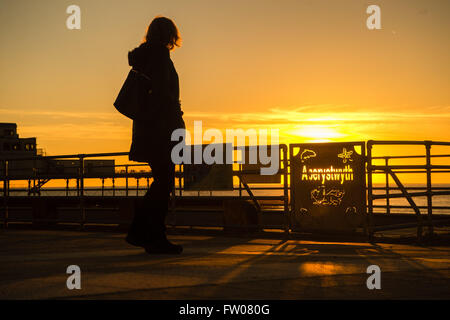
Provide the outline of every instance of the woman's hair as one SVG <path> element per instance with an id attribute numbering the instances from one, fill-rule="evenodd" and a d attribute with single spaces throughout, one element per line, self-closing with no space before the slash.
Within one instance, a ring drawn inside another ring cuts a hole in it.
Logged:
<path id="1" fill-rule="evenodd" d="M 168 18 L 159 16 L 154 18 L 148 27 L 144 42 L 156 43 L 160 43 L 165 46 L 170 50 L 174 50 L 175 46 L 180 47 L 181 38 L 178 30 L 176 26 L 172 20 Z"/>

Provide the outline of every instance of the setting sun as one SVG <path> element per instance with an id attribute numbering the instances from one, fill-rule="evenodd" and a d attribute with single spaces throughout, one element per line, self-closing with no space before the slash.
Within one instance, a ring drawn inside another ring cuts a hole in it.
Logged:
<path id="1" fill-rule="evenodd" d="M 289 131 L 288 132 L 289 135 L 296 136 L 301 139 L 306 139 L 306 142 L 315 142 L 319 141 L 323 142 L 328 141 L 334 141 L 335 139 L 345 137 L 345 134 L 338 131 L 338 126 L 320 125 L 304 125 Z"/>

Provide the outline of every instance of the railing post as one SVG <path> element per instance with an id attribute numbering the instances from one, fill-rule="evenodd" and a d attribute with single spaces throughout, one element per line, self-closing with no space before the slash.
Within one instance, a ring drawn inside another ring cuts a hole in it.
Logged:
<path id="1" fill-rule="evenodd" d="M 386 188 L 385 186 L 386 194 L 386 213 L 389 214 L 390 214 L 390 196 L 389 179 L 389 175 L 387 169 L 385 172 Z M 388 167 L 389 163 L 389 157 L 386 157 L 385 160 L 385 166 Z"/>
<path id="2" fill-rule="evenodd" d="M 136 196 L 139 196 L 139 178 L 136 178 Z"/>
<path id="3" fill-rule="evenodd" d="M 8 226 L 9 213 L 8 206 L 8 202 L 9 192 L 8 187 L 9 189 L 8 174 L 8 161 L 4 160 L 3 162 L 4 164 L 4 168 L 3 166 L 4 172 L 4 183 L 3 187 L 4 203 L 4 211 L 5 209 L 4 216 L 4 228 L 7 228 Z"/>
<path id="4" fill-rule="evenodd" d="M 179 191 L 179 195 L 181 198 L 182 194 L 182 178 L 183 172 L 182 174 L 183 170 L 182 172 L 183 168 L 183 166 L 181 163 L 179 166 L 178 184 Z"/>
<path id="5" fill-rule="evenodd" d="M 125 175 L 126 185 L 125 196 L 128 197 L 128 165 L 125 165 Z"/>
<path id="6" fill-rule="evenodd" d="M 239 197 L 242 197 L 242 182 L 240 178 L 239 181 Z M 239 172 L 241 175 L 242 169 L 242 165 L 240 162 L 238 166 L 239 168 Z"/>
<path id="7" fill-rule="evenodd" d="M 367 196 L 368 202 L 367 213 L 367 217 L 366 221 L 367 225 L 367 233 L 369 237 L 370 241 L 372 239 L 373 235 L 372 226 L 373 228 L 373 202 L 372 191 L 373 193 L 372 184 L 372 142 L 370 139 L 367 144 L 367 182 L 368 186 L 367 190 L 368 194 Z"/>
<path id="8" fill-rule="evenodd" d="M 425 141 L 426 153 L 426 163 L 427 185 L 427 204 L 428 214 L 427 214 L 429 226 L 429 234 L 432 235 L 434 231 L 434 229 L 432 219 L 432 192 L 431 171 L 431 142 L 429 141 Z"/>
<path id="9" fill-rule="evenodd" d="M 282 149 L 283 159 L 284 174 L 283 175 L 283 180 L 284 206 L 284 210 L 286 225 L 285 230 L 286 234 L 290 235 L 291 225 L 291 221 L 289 203 L 288 177 L 288 150 L 286 145 L 283 145 Z"/>
<path id="10" fill-rule="evenodd" d="M 84 195 L 84 155 L 79 155 L 79 178 L 80 184 L 79 182 L 80 199 L 81 219 L 81 227 L 83 230 L 86 220 L 85 202 Z"/>
<path id="11" fill-rule="evenodd" d="M 36 188 L 37 170 L 36 166 L 36 162 L 34 159 L 33 162 L 33 189 L 32 187 L 33 193 L 32 191 L 33 196 L 36 196 L 37 189 Z"/>
<path id="12" fill-rule="evenodd" d="M 169 195 L 169 209 L 171 213 L 172 217 L 172 222 L 171 226 L 172 228 L 176 227 L 176 196 L 177 198 L 176 191 L 176 173 L 177 173 L 176 169 L 176 165 L 175 164 L 173 168 L 174 170 L 174 174 L 172 182 L 171 191 Z"/>
<path id="13" fill-rule="evenodd" d="M 113 196 L 115 196 L 115 179 L 113 176 L 112 181 L 112 188 Z"/>

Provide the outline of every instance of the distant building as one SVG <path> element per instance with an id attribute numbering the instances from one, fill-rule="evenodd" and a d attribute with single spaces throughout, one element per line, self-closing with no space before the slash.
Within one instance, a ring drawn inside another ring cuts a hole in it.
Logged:
<path id="1" fill-rule="evenodd" d="M 5 176 L 5 164 L 8 163 L 7 168 L 8 177 L 11 179 L 29 179 L 36 178 L 40 181 L 36 190 L 31 192 L 40 192 L 38 189 L 51 179 L 79 177 L 80 160 L 74 159 L 51 159 L 45 158 L 45 152 L 41 149 L 36 149 L 36 138 L 20 138 L 17 132 L 17 124 L 13 123 L 0 123 L 0 160 L 4 159 L 8 161 L 0 161 L 0 178 Z M 111 159 L 86 159 L 84 162 L 84 175 L 87 177 L 112 177 L 115 173 L 115 160 Z M 26 158 L 24 159 L 12 159 L 10 158 Z M 29 159 L 35 157 L 35 159 Z"/>
<path id="2" fill-rule="evenodd" d="M 36 144 L 36 137 L 28 138 L 20 138 L 17 132 L 17 124 L 13 123 L 0 123 L 0 157 L 30 157 L 37 155 Z"/>

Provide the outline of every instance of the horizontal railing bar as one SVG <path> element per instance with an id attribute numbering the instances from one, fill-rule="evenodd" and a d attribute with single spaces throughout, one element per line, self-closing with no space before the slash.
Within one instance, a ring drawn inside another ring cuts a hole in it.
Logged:
<path id="1" fill-rule="evenodd" d="M 396 198 L 401 198 L 405 197 L 405 195 L 401 193 L 395 193 L 393 194 L 384 194 L 372 195 L 372 197 L 375 201 L 377 199 Z M 450 195 L 450 191 L 432 191 L 431 194 L 432 196 L 445 195 Z M 408 193 L 409 196 L 414 197 L 423 196 L 427 196 L 428 194 L 428 192 L 411 192 L 413 193 Z"/>
<path id="2" fill-rule="evenodd" d="M 425 165 L 387 165 L 389 166 L 383 165 L 371 165 L 367 167 L 372 170 L 383 170 L 385 171 L 391 169 L 422 169 L 426 169 L 430 168 L 431 170 L 434 169 L 450 169 L 450 165 L 433 165 L 429 166 Z"/>
<path id="3" fill-rule="evenodd" d="M 79 173 L 38 173 L 26 177 L 20 176 L 15 176 L 10 173 L 15 171 L 20 172 L 21 169 L 15 169 L 11 170 L 8 170 L 8 180 L 23 180 L 46 179 L 75 179 L 80 178 Z M 88 172 L 84 172 L 84 179 L 119 178 L 151 178 L 152 176 L 151 170 L 144 172 L 126 172 L 104 173 L 105 174 L 99 173 L 94 174 Z M 232 176 L 249 175 L 260 175 L 260 170 L 232 170 Z M 179 171 L 175 172 L 176 177 L 183 177 L 183 172 Z M 285 169 L 279 169 L 279 173 L 274 176 L 279 176 L 285 173 Z M 78 167 L 73 167 L 70 169 L 78 169 Z M 4 179 L 5 177 L 3 174 L 0 178 Z"/>
<path id="4" fill-rule="evenodd" d="M 92 191 L 122 191 L 126 190 L 133 191 L 144 191 L 147 189 L 146 185 L 139 185 L 141 186 L 133 185 L 127 188 L 124 186 L 113 186 L 109 185 L 102 188 L 101 186 L 93 187 L 85 187 L 83 190 L 87 192 Z M 77 186 L 72 186 L 68 188 L 64 187 L 58 187 L 40 188 L 40 192 L 58 192 L 62 191 L 66 192 L 74 192 L 78 191 Z M 264 187 L 252 186 L 251 190 L 278 190 L 280 191 L 284 190 L 284 187 Z M 204 192 L 233 192 L 239 191 L 239 185 L 235 185 L 233 190 L 198 190 Z M 9 191 L 10 193 L 17 192 L 27 192 L 31 190 L 26 187 L 20 188 L 10 188 Z M 430 190 L 435 191 L 445 191 L 450 190 L 450 187 L 434 187 Z M 405 187 L 406 190 L 427 190 L 427 187 Z M 186 190 L 180 186 L 176 186 L 175 190 L 182 190 L 186 192 L 199 192 L 196 190 Z M 372 190 L 386 191 L 386 187 L 372 187 Z M 401 190 L 399 187 L 390 186 L 389 189 L 391 191 L 397 191 Z M 3 190 L 0 187 L 0 194 Z M 287 189 L 290 190 L 290 185 Z M 246 191 L 243 188 L 242 191 Z"/>
<path id="5" fill-rule="evenodd" d="M 426 186 L 422 187 L 415 187 L 409 186 L 411 187 L 405 187 L 406 190 L 427 190 L 427 188 Z M 450 190 L 450 187 L 432 187 L 432 190 Z M 372 190 L 384 190 L 388 189 L 384 186 L 382 187 L 372 187 Z M 391 191 L 396 190 L 401 190 L 401 188 L 394 186 L 389 186 L 389 190 Z"/>
<path id="6" fill-rule="evenodd" d="M 372 199 L 377 200 L 377 199 L 396 198 L 404 198 L 405 196 L 404 194 L 400 193 L 394 193 L 396 194 L 392 194 L 386 195 L 388 194 L 382 194 L 372 195 Z M 408 193 L 408 195 L 412 197 L 421 196 L 427 196 L 427 192 L 414 192 L 412 193 Z"/>
<path id="7" fill-rule="evenodd" d="M 411 173 L 419 173 L 423 174 L 427 172 L 426 170 L 405 170 L 399 171 L 397 170 L 393 172 L 400 174 Z M 450 170 L 432 170 L 431 173 L 450 173 Z M 386 171 L 385 171 L 379 170 L 381 171 L 373 171 L 372 174 L 386 174 Z"/>
<path id="8" fill-rule="evenodd" d="M 425 145 L 437 145 L 450 146 L 450 142 L 436 141 L 423 141 L 403 140 L 369 140 L 367 143 L 368 146 L 375 145 Z"/>
<path id="9" fill-rule="evenodd" d="M 411 156 L 374 156 L 371 158 L 375 160 L 386 159 L 399 159 L 418 158 L 426 158 L 426 155 L 413 155 Z M 436 158 L 441 157 L 450 157 L 450 154 L 441 154 L 437 155 L 430 155 L 431 158 L 436 157 Z"/>
<path id="10" fill-rule="evenodd" d="M 450 142 L 438 141 L 430 141 L 430 145 L 439 145 L 446 146 L 450 146 Z"/>
<path id="11" fill-rule="evenodd" d="M 373 208 L 388 208 L 386 207 L 397 209 L 412 209 L 411 206 L 397 205 L 388 205 L 390 206 L 384 205 L 373 205 Z M 450 211 L 450 206 L 435 206 L 433 205 L 432 209 L 439 209 L 444 210 L 449 209 Z M 429 207 L 425 206 L 416 206 L 420 209 L 426 209 Z"/>
<path id="12" fill-rule="evenodd" d="M 46 156 L 40 156 L 38 155 L 26 157 L 20 156 L 22 157 L 0 157 L 0 161 L 27 160 L 48 159 L 52 159 L 67 158 L 74 159 L 98 157 L 119 156 L 125 156 L 129 155 L 129 152 L 111 152 L 109 153 L 100 153 L 78 154 L 68 154 L 64 155 Z M 237 151 L 238 150 L 244 150 L 242 149 L 249 146 L 233 146 L 233 150 Z M 279 148 L 283 150 L 287 151 L 287 144 L 278 144 Z M 269 147 L 272 145 L 258 145 L 257 147 L 261 146 L 265 146 Z"/>
<path id="13" fill-rule="evenodd" d="M 83 198 L 86 199 L 93 198 L 91 199 L 100 198 L 106 199 L 129 198 L 139 198 L 141 197 L 134 194 L 126 196 L 124 195 L 114 195 L 116 196 L 108 195 L 89 195 L 79 196 L 75 195 L 69 197 L 72 199 L 79 199 Z M 250 200 L 253 198 L 249 196 L 227 195 L 215 195 L 209 196 L 208 194 L 208 198 L 213 199 L 234 199 L 238 197 L 245 200 Z M 276 195 L 272 196 L 266 195 L 256 195 L 257 200 L 280 200 L 284 199 L 284 195 Z M 41 194 L 40 198 L 65 198 L 66 196 L 42 195 Z M 197 199 L 200 197 L 196 195 L 183 195 L 182 198 L 185 199 Z M 33 197 L 27 196 L 14 196 L 18 199 L 23 198 L 39 198 L 39 196 Z M 181 196 L 177 196 L 178 199 Z"/>
<path id="14" fill-rule="evenodd" d="M 101 191 L 126 190 L 127 188 L 124 186 L 118 186 L 106 185 L 102 188 L 101 186 L 89 187 L 84 188 L 85 191 Z M 56 187 L 40 188 L 41 191 L 45 191 L 49 192 L 56 191 L 77 191 L 77 186 L 71 186 L 68 188 L 62 186 L 60 187 Z M 185 190 L 184 188 L 177 185 L 175 189 L 178 190 L 183 190 L 187 192 L 198 192 L 196 191 L 206 192 L 213 191 L 211 192 L 222 191 L 239 191 L 239 185 L 234 185 L 234 190 Z M 250 183 L 252 190 L 284 190 L 284 186 L 277 187 L 273 187 L 255 186 Z M 129 186 L 127 190 L 146 190 L 146 184 L 139 184 L 139 189 L 137 185 L 133 185 Z M 29 191 L 28 187 L 20 187 L 18 188 L 12 187 L 8 189 L 11 192 L 20 192 Z M 409 187 L 405 187 L 406 190 L 427 190 L 427 187 L 415 187 L 411 186 Z M 443 191 L 450 190 L 450 187 L 432 187 L 432 190 L 439 191 Z M 387 187 L 383 186 L 384 187 L 372 187 L 372 191 L 373 190 L 385 191 Z M 399 187 L 391 186 L 389 188 L 390 191 L 396 191 L 401 190 Z M 0 193 L 4 190 L 0 187 Z M 292 187 L 288 186 L 288 190 Z M 242 192 L 246 190 L 242 188 Z M 33 187 L 29 188 L 33 190 Z M 366 186 L 366 190 L 368 189 Z"/>

